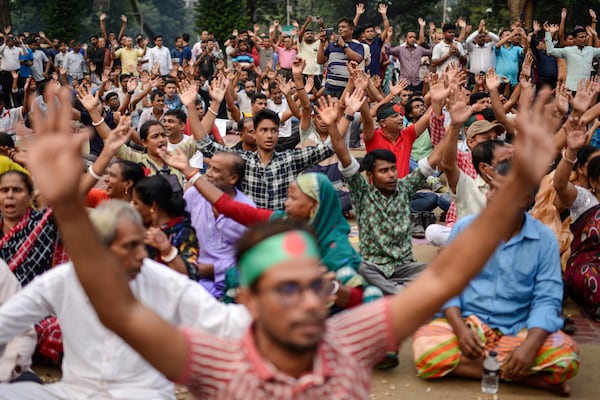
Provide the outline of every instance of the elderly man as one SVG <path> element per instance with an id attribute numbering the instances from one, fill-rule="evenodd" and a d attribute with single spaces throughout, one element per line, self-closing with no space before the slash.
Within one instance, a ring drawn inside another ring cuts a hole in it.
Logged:
<path id="1" fill-rule="evenodd" d="M 57 267 L 32 282 L 0 307 L 0 344 L 6 342 L 49 314 L 56 314 L 63 332 L 64 354 L 62 367 L 63 379 L 55 384 L 16 383 L 8 385 L 0 385 L 0 399 L 65 399 L 88 398 L 139 399 L 174 399 L 174 387 L 156 370 L 149 365 L 130 347 L 112 332 L 103 327 L 78 281 L 72 263 L 67 263 Z M 211 332 L 218 336 L 240 337 L 249 322 L 249 315 L 242 306 L 226 306 L 218 302 L 196 283 L 147 258 L 144 242 L 145 231 L 140 216 L 128 203 L 114 200 L 103 203 L 90 213 L 95 228 L 113 256 L 119 261 L 121 268 L 120 273 L 128 282 L 128 287 L 138 299 L 171 323 L 177 325 L 191 325 Z"/>

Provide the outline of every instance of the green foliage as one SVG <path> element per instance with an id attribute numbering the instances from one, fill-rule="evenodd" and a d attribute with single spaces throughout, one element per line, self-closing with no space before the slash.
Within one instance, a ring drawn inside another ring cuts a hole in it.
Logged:
<path id="1" fill-rule="evenodd" d="M 198 32 L 205 30 L 212 31 L 219 42 L 222 43 L 230 36 L 233 29 L 243 30 L 250 27 L 250 20 L 247 14 L 246 4 L 246 0 L 199 0 L 196 6 L 196 21 L 195 26 Z"/>
<path id="2" fill-rule="evenodd" d="M 46 1 L 44 6 L 41 10 L 42 21 L 46 27 L 49 37 L 58 37 L 68 39 L 78 39 L 82 33 L 80 19 L 83 14 L 83 9 L 80 1 L 76 0 L 52 0 Z"/>
<path id="3" fill-rule="evenodd" d="M 502 27 L 510 27 L 509 14 L 507 2 L 501 2 L 493 0 L 458 0 L 451 9 L 448 20 L 454 22 L 460 17 L 466 18 L 468 24 L 472 25 L 474 30 L 478 28 L 480 19 L 485 19 L 487 29 L 493 32 L 497 32 Z"/>

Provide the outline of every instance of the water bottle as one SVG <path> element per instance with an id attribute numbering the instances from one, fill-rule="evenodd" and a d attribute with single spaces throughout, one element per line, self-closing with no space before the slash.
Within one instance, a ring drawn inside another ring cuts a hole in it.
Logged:
<path id="1" fill-rule="evenodd" d="M 499 384 L 500 367 L 499 363 L 497 359 L 497 353 L 494 351 L 490 351 L 488 356 L 485 358 L 483 366 L 483 373 L 481 385 L 481 389 L 483 393 L 490 394 L 495 394 L 498 392 Z"/>

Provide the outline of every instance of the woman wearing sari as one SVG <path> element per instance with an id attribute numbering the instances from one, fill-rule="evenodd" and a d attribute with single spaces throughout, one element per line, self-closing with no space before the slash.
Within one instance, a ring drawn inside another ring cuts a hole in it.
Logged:
<path id="1" fill-rule="evenodd" d="M 591 158 L 587 164 L 587 181 L 585 186 L 569 183 L 569 177 L 574 166 L 578 161 L 578 152 L 586 142 L 586 128 L 567 123 L 569 129 L 567 133 L 567 148 L 563 151 L 562 158 L 556 170 L 554 178 L 554 187 L 561 202 L 569 208 L 572 222 L 571 229 L 573 236 L 571 247 L 571 254 L 567 262 L 564 276 L 566 293 L 582 306 L 582 311 L 590 317 L 600 321 L 600 290 L 599 286 L 600 270 L 600 155 Z"/>
<path id="2" fill-rule="evenodd" d="M 201 178 L 199 172 L 191 167 L 184 154 L 177 150 L 170 155 L 163 151 L 161 155 L 169 165 L 180 170 L 207 200 L 212 203 L 217 211 L 243 225 L 250 225 L 269 220 L 284 218 L 306 221 L 314 231 L 318 240 L 322 261 L 329 271 L 334 273 L 339 286 L 335 305 L 339 308 L 346 308 L 382 297 L 381 291 L 373 286 L 368 286 L 363 277 L 357 273 L 361 258 L 349 242 L 348 235 L 350 227 L 343 215 L 337 192 L 331 182 L 324 174 L 308 173 L 300 175 L 289 187 L 284 211 L 275 211 L 258 208 L 235 201 L 205 179 Z M 232 280 L 231 272 L 225 282 Z"/>
<path id="3" fill-rule="evenodd" d="M 197 260 L 198 254 L 198 242 L 195 231 L 191 224 L 189 215 L 185 210 L 185 202 L 180 191 L 173 191 L 172 187 L 165 177 L 161 175 L 155 175 L 141 180 L 137 183 L 133 192 L 132 204 L 140 214 L 147 231 L 145 240 L 148 247 L 149 257 L 168 266 L 176 271 L 186 275 L 193 280 L 198 281 L 201 277 Z"/>
<path id="4" fill-rule="evenodd" d="M 0 259 L 4 260 L 21 285 L 24 286 L 53 266 L 67 261 L 67 257 L 60 242 L 58 229 L 52 217 L 52 210 L 49 208 L 37 210 L 32 207 L 34 189 L 32 181 L 28 174 L 17 170 L 10 170 L 0 175 L 0 222 L 2 233 L 0 240 Z M 62 342 L 60 332 L 55 318 L 48 318 L 36 326 L 38 337 L 39 352 L 56 361 L 62 351 Z"/>

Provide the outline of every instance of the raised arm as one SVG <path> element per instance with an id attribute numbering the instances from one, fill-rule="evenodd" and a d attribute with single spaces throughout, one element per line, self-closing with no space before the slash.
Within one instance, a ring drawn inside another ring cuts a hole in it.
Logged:
<path id="1" fill-rule="evenodd" d="M 565 42 L 565 25 L 567 14 L 567 10 L 566 8 L 562 8 L 561 12 L 559 28 L 558 32 L 559 36 L 559 45 L 564 48 Z"/>
<path id="2" fill-rule="evenodd" d="M 128 19 L 127 20 L 127 16 L 123 15 L 121 15 L 120 17 L 121 23 L 122 21 L 121 26 L 117 37 L 120 41 L 125 32 Z M 143 30 L 143 27 L 142 28 Z"/>
<path id="3" fill-rule="evenodd" d="M 523 98 L 519 121 L 520 135 L 515 147 L 515 155 L 512 162 L 512 169 L 502 186 L 479 217 L 447 247 L 443 249 L 423 273 L 410 285 L 392 299 L 391 310 L 394 331 L 399 343 L 411 334 L 450 298 L 459 294 L 472 278 L 476 276 L 497 247 L 500 241 L 511 233 L 524 212 L 523 205 L 533 189 L 545 173 L 554 156 L 551 137 L 556 127 L 550 125 L 544 116 L 543 107 L 549 96 L 549 91 L 539 95 L 533 112 L 530 112 L 531 105 Z M 428 294 L 424 301 L 423 292 Z M 464 255 L 459 259 L 455 254 Z M 491 224 L 495 228 L 490 232 Z M 532 92 L 528 91 L 527 95 L 531 96 Z M 478 245 L 472 246 L 475 241 Z"/>
<path id="4" fill-rule="evenodd" d="M 586 130 L 585 126 L 570 119 L 564 126 L 566 133 L 566 149 L 563 150 L 561 159 L 556 169 L 553 181 L 553 185 L 561 202 L 569 208 L 575 202 L 577 195 L 577 191 L 574 185 L 570 181 L 570 176 L 574 165 L 577 161 L 578 150 L 586 143 Z"/>
<path id="5" fill-rule="evenodd" d="M 186 340 L 182 333 L 136 299 L 129 287 L 125 269 L 105 246 L 91 223 L 79 192 L 79 183 L 81 176 L 80 146 L 88 139 L 87 135 L 71 135 L 70 107 L 62 106 L 59 110 L 53 100 L 48 102 L 48 112 L 45 120 L 38 109 L 31 115 L 35 131 L 40 133 L 28 147 L 29 156 L 33 161 L 31 170 L 38 187 L 54 210 L 54 217 L 58 224 L 63 241 L 74 264 L 77 275 L 101 322 L 118 335 L 168 378 L 175 379 L 181 375 L 186 361 Z M 60 102 L 64 105 L 71 104 L 71 92 L 63 87 L 60 93 Z"/>
<path id="6" fill-rule="evenodd" d="M 507 118 L 506 113 L 503 106 L 501 101 L 499 92 L 500 78 L 496 73 L 494 68 L 490 68 L 487 72 L 485 82 L 488 89 L 490 95 L 490 99 L 493 111 L 497 121 L 501 123 L 505 127 L 509 133 L 514 134 L 514 123 L 512 119 Z"/>
<path id="7" fill-rule="evenodd" d="M 361 2 L 360 2 L 355 5 L 355 14 L 353 20 L 354 26 L 358 26 L 358 25 L 360 18 L 365 11 L 365 4 Z"/>
<path id="8" fill-rule="evenodd" d="M 458 100 L 456 94 L 453 92 L 454 102 L 450 107 L 451 123 L 447 131 L 443 145 L 443 150 L 442 167 L 447 177 L 449 187 L 453 193 L 456 193 L 456 188 L 460 175 L 460 170 L 457 161 L 457 145 L 460 129 L 466 121 L 471 116 L 471 108 L 463 101 Z M 436 147 L 442 146 L 441 143 Z M 458 91 L 454 89 L 452 91 Z"/>
<path id="9" fill-rule="evenodd" d="M 88 112 L 90 115 L 93 124 L 99 136 L 104 140 L 106 140 L 110 134 L 111 130 L 104 120 L 100 113 L 98 109 L 98 105 L 100 101 L 98 97 L 98 92 L 93 96 L 88 89 L 81 84 L 77 89 L 77 95 L 79 100 Z"/>
<path id="10" fill-rule="evenodd" d="M 104 13 L 102 13 L 99 18 L 100 23 L 101 35 L 106 41 L 108 37 L 106 31 L 105 20 L 107 15 Z"/>

